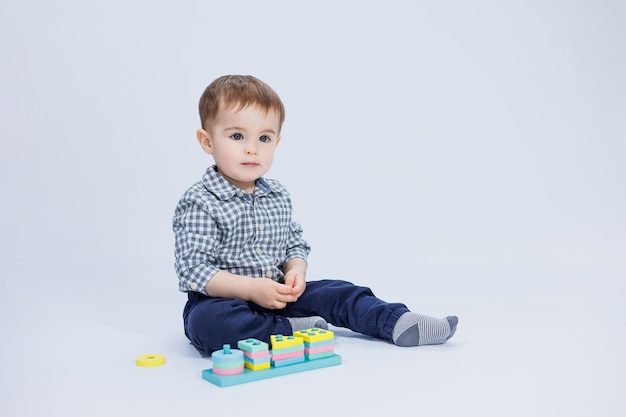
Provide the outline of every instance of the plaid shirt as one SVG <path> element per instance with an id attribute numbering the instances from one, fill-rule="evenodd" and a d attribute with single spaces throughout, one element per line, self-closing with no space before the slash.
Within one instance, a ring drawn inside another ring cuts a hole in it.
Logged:
<path id="1" fill-rule="evenodd" d="M 274 180 L 261 178 L 257 180 L 254 194 L 241 190 L 222 177 L 214 166 L 208 169 L 200 181 L 196 183 L 183 194 L 176 208 L 173 220 L 173 228 L 175 235 L 175 268 L 180 281 L 179 288 L 182 292 L 196 291 L 206 294 L 205 286 L 214 274 L 221 270 L 251 277 L 264 277 L 279 281 L 284 277 L 283 266 L 288 260 L 294 258 L 307 259 L 310 248 L 307 242 L 302 239 L 302 227 L 291 220 L 292 206 L 288 192 L 280 183 Z"/>

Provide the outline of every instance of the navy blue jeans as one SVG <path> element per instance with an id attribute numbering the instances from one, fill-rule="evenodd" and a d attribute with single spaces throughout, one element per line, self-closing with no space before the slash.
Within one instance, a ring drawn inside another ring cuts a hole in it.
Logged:
<path id="1" fill-rule="evenodd" d="M 296 302 L 288 304 L 284 309 L 278 310 L 265 309 L 254 303 L 241 300 L 208 297 L 198 292 L 190 292 L 183 314 L 185 334 L 194 346 L 199 350 L 209 354 L 222 348 L 225 343 L 236 347 L 238 341 L 249 338 L 255 338 L 269 343 L 270 335 L 277 334 L 291 335 L 293 331 L 287 317 L 320 316 L 334 326 L 347 328 L 362 334 L 391 341 L 394 325 L 401 315 L 410 310 L 402 303 L 388 303 L 376 297 L 369 288 L 355 285 L 349 282 L 338 280 L 307 281 L 306 290 Z"/>

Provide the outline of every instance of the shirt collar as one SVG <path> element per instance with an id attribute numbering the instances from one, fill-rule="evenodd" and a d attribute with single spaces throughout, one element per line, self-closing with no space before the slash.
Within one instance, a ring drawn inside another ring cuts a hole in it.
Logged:
<path id="1" fill-rule="evenodd" d="M 227 200 L 237 196 L 240 191 L 243 191 L 222 177 L 217 170 L 217 166 L 213 165 L 207 169 L 202 179 L 202 182 L 207 189 L 218 198 L 221 200 Z M 255 195 L 260 196 L 269 194 L 273 191 L 269 183 L 263 178 L 256 179 L 256 186 Z"/>

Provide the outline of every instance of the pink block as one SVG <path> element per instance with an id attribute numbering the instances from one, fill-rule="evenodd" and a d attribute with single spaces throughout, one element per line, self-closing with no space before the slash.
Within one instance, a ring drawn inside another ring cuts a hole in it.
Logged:
<path id="1" fill-rule="evenodd" d="M 213 374 L 218 375 L 223 375 L 225 376 L 238 374 L 244 372 L 244 368 L 243 366 L 239 368 L 225 369 L 213 368 L 212 370 Z"/>
<path id="2" fill-rule="evenodd" d="M 263 351 L 255 352 L 250 352 L 244 351 L 244 356 L 250 358 L 250 359 L 254 359 L 268 357 L 269 355 L 269 351 L 267 350 Z"/>
<path id="3" fill-rule="evenodd" d="M 334 345 L 325 345 L 327 346 L 323 346 L 315 348 L 306 348 L 305 346 L 304 352 L 308 354 L 314 354 L 326 352 L 331 351 L 334 349 Z"/>
<path id="4" fill-rule="evenodd" d="M 278 361 L 297 357 L 305 355 L 303 351 L 294 351 L 296 352 L 291 352 L 277 355 L 275 354 L 272 355 L 272 360 L 274 361 Z"/>

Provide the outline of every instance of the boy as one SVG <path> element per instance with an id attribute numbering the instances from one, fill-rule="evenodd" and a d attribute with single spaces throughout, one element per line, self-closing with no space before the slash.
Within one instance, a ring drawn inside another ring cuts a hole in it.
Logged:
<path id="1" fill-rule="evenodd" d="M 312 327 L 328 328 L 328 323 L 403 346 L 412 346 L 444 343 L 454 335 L 458 321 L 457 317 L 436 318 L 410 312 L 404 304 L 384 302 L 376 297 L 369 288 L 338 280 L 306 281 L 307 256 L 311 248 L 302 237 L 302 227 L 291 219 L 292 207 L 289 193 L 279 182 L 262 177 L 271 167 L 275 150 L 281 139 L 280 135 L 285 113 L 281 99 L 271 87 L 252 76 L 229 75 L 218 78 L 207 87 L 199 102 L 201 127 L 196 134 L 201 148 L 213 157 L 215 164 L 207 170 L 202 179 L 186 191 L 177 205 L 173 221 L 175 236 L 175 266 L 179 279 L 179 289 L 189 295 L 183 314 L 185 335 L 197 349 L 208 354 L 221 348 L 226 343 L 236 346 L 237 341 L 251 337 L 268 342 L 271 334 L 291 335 L 294 331 Z"/>

